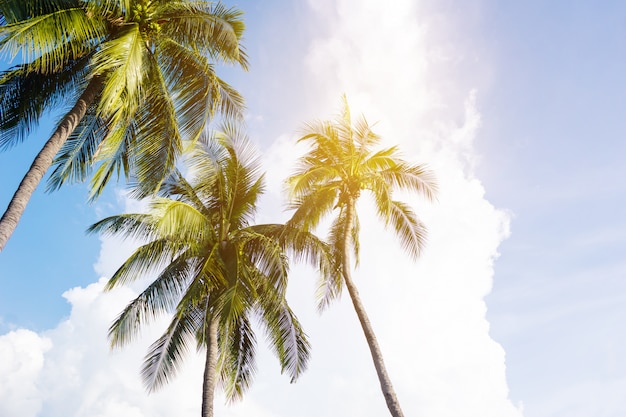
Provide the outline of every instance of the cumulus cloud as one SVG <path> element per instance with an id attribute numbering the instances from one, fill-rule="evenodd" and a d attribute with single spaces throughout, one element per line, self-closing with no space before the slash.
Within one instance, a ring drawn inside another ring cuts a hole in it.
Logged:
<path id="1" fill-rule="evenodd" d="M 400 0 L 391 8 L 375 0 L 310 1 L 316 32 L 308 47 L 309 107 L 317 109 L 311 118 L 330 118 L 339 108 L 339 96 L 345 91 L 356 115 L 363 112 L 389 145 L 399 144 L 410 162 L 428 163 L 437 175 L 441 191 L 437 203 L 429 204 L 411 196 L 400 196 L 412 204 L 430 230 L 428 246 L 419 262 L 408 261 L 392 233 L 383 229 L 367 200 L 359 206 L 362 225 L 361 265 L 354 275 L 379 340 L 403 409 L 407 415 L 436 415 L 442 417 L 519 417 L 523 413 L 509 401 L 505 373 L 505 355 L 501 346 L 490 337 L 484 298 L 491 288 L 498 245 L 508 235 L 508 216 L 485 200 L 485 191 L 472 170 L 477 158 L 472 145 L 481 124 L 474 85 L 449 69 L 460 55 L 440 29 L 454 26 L 439 15 L 429 15 L 420 1 Z M 52 330 L 38 334 L 21 329 L 0 337 L 0 351 L 14 356 L 13 366 L 0 374 L 0 388 L 18 379 L 20 390 L 0 391 L 0 395 L 11 396 L 14 415 L 54 417 L 67 416 L 193 416 L 199 413 L 202 357 L 192 354 L 180 376 L 163 390 L 148 397 L 140 383 L 139 368 L 148 344 L 156 338 L 164 323 L 158 323 L 137 342 L 122 351 L 109 352 L 105 333 L 111 321 L 138 289 L 133 288 L 102 294 L 103 280 L 83 288 L 74 288 L 63 295 L 72 305 L 71 315 Z M 313 306 L 314 271 L 298 265 L 293 268 L 289 296 L 313 343 L 312 366 L 297 384 L 290 385 L 267 350 L 260 346 L 258 378 L 243 402 L 227 407 L 219 399 L 219 416 L 379 416 L 387 413 L 367 347 L 347 295 L 320 317 Z M 303 151 L 293 144 L 293 134 L 281 127 L 274 128 L 276 142 L 264 151 L 269 189 L 259 214 L 259 222 L 282 218 L 282 180 L 290 172 L 295 156 Z M 96 270 L 108 277 L 131 248 L 105 238 Z"/>

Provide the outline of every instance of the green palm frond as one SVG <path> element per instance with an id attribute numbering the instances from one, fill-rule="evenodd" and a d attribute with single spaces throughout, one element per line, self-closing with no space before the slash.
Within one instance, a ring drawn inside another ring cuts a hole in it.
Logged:
<path id="1" fill-rule="evenodd" d="M 0 149 L 5 149 L 24 140 L 37 125 L 42 115 L 48 112 L 61 101 L 64 96 L 71 95 L 81 87 L 80 80 L 85 74 L 88 57 L 84 57 L 67 63 L 63 70 L 53 77 L 35 71 L 29 70 L 28 65 L 22 65 L 0 73 Z"/>
<path id="2" fill-rule="evenodd" d="M 219 77 L 216 77 L 212 86 L 215 90 L 211 92 L 211 99 L 219 98 L 219 101 L 214 104 L 215 108 L 227 119 L 231 119 L 240 122 L 244 118 L 245 102 L 244 97 L 229 84 Z"/>
<path id="3" fill-rule="evenodd" d="M 214 68 L 206 57 L 199 54 L 194 50 L 167 39 L 160 43 L 157 53 L 156 59 L 160 67 L 158 72 L 164 75 L 162 84 L 172 103 L 172 107 L 175 111 L 181 135 L 192 141 L 196 140 L 205 126 L 207 119 L 215 114 L 216 108 L 221 99 Z"/>
<path id="4" fill-rule="evenodd" d="M 107 126 L 102 119 L 89 112 L 82 120 L 63 146 L 55 159 L 53 170 L 49 177 L 46 190 L 51 191 L 58 190 L 64 183 L 75 183 L 85 181 L 92 170 L 92 165 L 94 158 L 98 151 L 102 142 L 102 138 L 107 135 Z"/>
<path id="5" fill-rule="evenodd" d="M 151 90 L 150 99 L 145 101 L 138 111 L 138 123 L 140 127 L 133 138 L 132 157 L 137 185 L 134 189 L 133 196 L 141 198 L 156 192 L 162 183 L 164 177 L 174 169 L 177 158 L 181 154 L 183 146 L 182 139 L 176 119 L 175 109 L 167 91 L 162 90 L 158 92 Z"/>
<path id="6" fill-rule="evenodd" d="M 334 300 L 339 299 L 342 293 L 343 285 L 342 276 L 338 267 L 334 274 L 320 275 L 316 286 L 315 297 L 317 309 L 320 313 L 327 309 Z M 334 255 L 338 257 L 338 254 Z"/>
<path id="7" fill-rule="evenodd" d="M 88 15 L 102 16 L 106 16 L 109 21 L 118 22 L 124 20 L 125 15 L 124 11 L 128 11 L 132 10 L 132 6 L 130 0 L 90 0 L 83 4 Z"/>
<path id="8" fill-rule="evenodd" d="M 378 173 L 386 170 L 397 169 L 399 164 L 398 155 L 400 149 L 396 146 L 383 149 L 370 154 L 366 154 L 361 163 L 364 171 L 374 173 Z"/>
<path id="9" fill-rule="evenodd" d="M 92 167 L 97 167 L 91 178 L 89 188 L 90 188 L 89 201 L 92 202 L 100 196 L 111 178 L 116 177 L 118 178 L 123 175 L 128 180 L 130 173 L 132 141 L 136 127 L 136 123 L 130 123 L 128 126 L 111 130 L 106 133 L 106 138 L 99 141 L 98 148 L 93 156 L 96 161 L 92 161 Z M 106 158 L 102 157 L 103 153 L 108 156 Z M 97 166 L 97 160 L 102 160 Z"/>
<path id="10" fill-rule="evenodd" d="M 145 358 L 141 371 L 144 383 L 149 391 L 153 391 L 161 387 L 174 377 L 180 369 L 183 359 L 190 350 L 192 343 L 195 344 L 197 330 L 202 327 L 203 317 L 202 310 L 197 307 L 192 307 L 182 306 L 172 320 L 166 331 L 156 342 L 152 344 Z"/>
<path id="11" fill-rule="evenodd" d="M 183 242 L 173 241 L 166 238 L 154 240 L 139 247 L 133 253 L 118 269 L 113 275 L 108 282 L 105 289 L 110 289 L 116 286 L 126 284 L 138 279 L 152 272 L 156 272 L 174 259 L 177 254 L 188 246 Z"/>
<path id="12" fill-rule="evenodd" d="M 110 236 L 119 235 L 125 238 L 133 240 L 150 240 L 158 238 L 157 227 L 158 220 L 153 214 L 136 213 L 134 214 L 124 214 L 107 217 L 92 225 L 87 229 L 87 233 L 99 233 L 105 236 Z"/>
<path id="13" fill-rule="evenodd" d="M 349 230 L 350 236 L 350 243 L 355 260 L 355 265 L 359 265 L 360 243 L 359 237 L 360 229 L 360 225 L 357 213 L 355 211 L 352 225 L 347 224 L 347 211 L 345 208 L 340 210 L 337 216 L 333 221 L 329 228 L 328 243 L 333 249 L 336 257 L 340 258 L 341 262 L 345 262 L 342 258 L 341 254 L 346 231 Z"/>
<path id="14" fill-rule="evenodd" d="M 240 317 L 235 321 L 223 332 L 221 348 L 221 356 L 219 364 L 221 371 L 220 378 L 227 400 L 231 402 L 241 399 L 251 383 L 256 370 L 255 360 L 256 348 L 256 338 L 248 317 L 244 315 Z"/>
<path id="15" fill-rule="evenodd" d="M 240 250 L 245 254 L 245 258 L 255 291 L 259 291 L 259 288 L 270 286 L 276 291 L 280 293 L 285 293 L 287 286 L 287 280 L 289 268 L 289 262 L 286 251 L 282 247 L 278 239 L 258 233 L 252 233 L 245 241 Z"/>
<path id="16" fill-rule="evenodd" d="M 227 287 L 220 295 L 218 299 L 215 303 L 220 315 L 220 326 L 228 328 L 245 316 L 251 305 L 250 301 L 252 297 L 250 284 L 245 282 L 245 273 L 238 273 Z"/>
<path id="17" fill-rule="evenodd" d="M 289 182 L 291 195 L 295 197 L 309 193 L 311 189 L 319 185 L 334 181 L 340 175 L 334 167 L 319 163 L 315 161 L 312 166 L 302 171 L 299 175 L 291 177 Z"/>
<path id="18" fill-rule="evenodd" d="M 158 276 L 142 293 L 129 303 L 126 307 L 118 316 L 110 327 L 109 332 L 109 339 L 112 347 L 122 347 L 134 340 L 142 327 L 148 325 L 155 318 L 161 314 L 174 311 L 189 283 L 189 278 L 198 269 L 194 259 L 189 259 L 183 254 L 169 264 Z"/>
<path id="19" fill-rule="evenodd" d="M 258 298 L 261 310 L 260 312 L 268 340 L 271 341 L 271 345 L 281 364 L 281 371 L 288 374 L 292 383 L 296 381 L 300 374 L 306 369 L 310 355 L 310 344 L 307 337 L 300 324 L 293 312 L 289 307 L 283 297 L 271 291 L 267 291 Z"/>
<path id="20" fill-rule="evenodd" d="M 198 2 L 171 1 L 160 12 L 160 18 L 168 23 L 162 25 L 162 34 L 184 45 L 195 45 L 200 48 L 200 52 L 208 54 L 214 61 L 241 65 L 242 68 L 247 69 L 248 63 L 246 54 L 240 42 L 245 26 L 241 19 L 242 12 L 234 8 L 227 8 L 220 3 L 198 1 Z"/>

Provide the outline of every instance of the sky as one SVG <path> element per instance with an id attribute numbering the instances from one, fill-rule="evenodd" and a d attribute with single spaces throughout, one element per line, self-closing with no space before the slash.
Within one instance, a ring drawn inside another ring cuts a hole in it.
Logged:
<path id="1" fill-rule="evenodd" d="M 398 0 L 386 3 L 372 0 L 229 2 L 245 11 L 247 27 L 245 43 L 252 64 L 249 73 L 223 68 L 224 77 L 245 95 L 248 109 L 247 130 L 263 159 L 268 185 L 256 220 L 260 223 L 285 220 L 283 182 L 302 149 L 294 144 L 305 121 L 331 118 L 340 110 L 340 97 L 345 92 L 355 115 L 364 114 L 388 146 L 398 144 L 409 161 L 428 164 L 437 175 L 440 191 L 437 203 L 402 194 L 429 228 L 428 246 L 418 262 L 408 261 L 391 232 L 383 229 L 366 199 L 361 205 L 361 262 L 354 275 L 382 348 L 391 377 L 406 415 L 487 417 L 618 416 L 626 415 L 626 333 L 626 181 L 626 80 L 626 6 L 623 2 L 553 1 L 501 2 L 494 0 Z M 110 351 L 106 339 L 107 326 L 142 285 L 102 294 L 103 284 L 132 250 L 132 244 L 85 234 L 86 227 L 106 215 L 141 210 L 141 204 L 125 198 L 122 182 L 90 207 L 85 186 L 79 184 L 47 195 L 41 186 L 0 258 L 0 416 L 194 416 L 199 413 L 202 357 L 192 352 L 177 379 L 157 393 L 145 394 L 138 372 L 148 345 L 157 338 L 164 322 L 158 322 L 126 349 Z M 295 385 L 279 374 L 278 362 L 261 342 L 258 349 L 258 370 L 253 386 L 241 402 L 226 405 L 219 395 L 217 416 L 379 416 L 387 413 L 368 352 L 347 296 L 319 316 L 314 308 L 314 271 L 299 265 L 293 267 L 288 297 L 313 343 L 313 356 L 308 370 Z M 0 205 L 5 205 L 50 130 L 45 124 L 24 143 L 0 154 Z"/>

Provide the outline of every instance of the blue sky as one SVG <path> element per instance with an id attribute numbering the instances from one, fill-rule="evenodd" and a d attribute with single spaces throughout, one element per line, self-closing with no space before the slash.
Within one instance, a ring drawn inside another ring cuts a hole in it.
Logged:
<path id="1" fill-rule="evenodd" d="M 432 232 L 428 250 L 417 266 L 405 265 L 393 250 L 388 254 L 396 265 L 381 262 L 362 265 L 360 284 L 388 356 L 402 404 L 414 414 L 459 415 L 454 406 L 462 407 L 463 415 L 540 417 L 557 416 L 625 415 L 626 341 L 626 214 L 626 165 L 626 5 L 619 1 L 593 2 L 397 1 L 393 10 L 374 1 L 271 2 L 240 2 L 248 24 L 246 43 L 252 64 L 249 74 L 227 69 L 224 76 L 246 96 L 249 110 L 248 131 L 267 161 L 269 191 L 258 221 L 272 220 L 281 209 L 280 181 L 295 153 L 292 143 L 303 121 L 333 116 L 343 91 L 392 144 L 398 141 L 411 159 L 432 164 L 443 184 L 443 196 L 434 208 L 415 202 Z M 113 378 L 77 359 L 72 363 L 60 350 L 90 355 L 80 348 L 101 333 L 123 302 L 99 296 L 98 278 L 109 275 L 126 251 L 119 244 L 84 235 L 86 227 L 103 216 L 136 206 L 113 187 L 93 206 L 86 205 L 87 190 L 79 184 L 48 195 L 40 188 L 0 258 L 0 352 L 12 352 L 15 363 L 35 365 L 18 367 L 0 361 L 0 369 L 19 386 L 11 391 L 16 410 L 32 416 L 81 415 L 60 403 L 80 390 L 69 385 L 53 394 L 40 388 L 62 363 L 86 381 Z M 377 415 L 375 380 L 371 383 L 367 356 L 346 300 L 321 317 L 310 311 L 310 298 L 298 280 L 292 296 L 314 341 L 315 360 L 307 377 L 293 387 L 274 376 L 278 370 L 270 355 L 261 352 L 261 366 L 255 387 L 241 404 L 224 409 L 224 415 L 292 415 L 295 404 L 271 402 L 271 391 L 278 386 L 302 404 L 313 393 L 323 400 L 308 408 L 316 415 L 338 415 L 338 403 L 353 411 L 360 406 Z M 0 203 L 3 207 L 49 132 L 44 126 L 25 143 L 0 154 Z M 147 414 L 196 383 L 191 372 L 162 394 L 131 401 L 118 391 L 93 388 L 85 398 L 117 398 L 137 415 Z M 143 346 L 109 355 L 104 345 L 94 345 L 93 358 L 139 367 Z M 365 223 L 363 245 L 366 260 L 392 244 L 374 224 Z M 343 354 L 327 341 L 340 337 L 356 344 Z M 18 398 L 38 398 L 27 413 Z M 129 393 L 142 392 L 135 382 L 126 382 Z M 96 410 L 98 402 L 84 403 L 83 410 Z M 396 271 L 384 280 L 379 277 L 390 269 Z M 98 410 L 103 417 L 115 409 Z M 19 354 L 30 351 L 29 362 Z"/>

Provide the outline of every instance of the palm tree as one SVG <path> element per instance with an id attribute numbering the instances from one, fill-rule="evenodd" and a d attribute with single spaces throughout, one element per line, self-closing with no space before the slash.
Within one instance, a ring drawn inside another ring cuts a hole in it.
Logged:
<path id="1" fill-rule="evenodd" d="M 0 252 L 13 232 L 34 190 L 53 163 L 55 167 L 48 184 L 48 189 L 55 189 L 67 182 L 83 181 L 95 170 L 91 183 L 91 199 L 96 198 L 112 176 L 123 174 L 136 180 L 135 194 L 140 197 L 153 193 L 173 166 L 182 146 L 182 139 L 198 138 L 208 118 L 217 112 L 230 116 L 240 113 L 244 102 L 236 91 L 216 75 L 214 65 L 218 63 L 236 64 L 247 69 L 247 59 L 240 42 L 244 27 L 240 11 L 213 2 L 183 0 L 0 0 L 0 54 L 14 58 L 19 57 L 21 62 L 0 74 L 0 151 L 25 139 L 42 117 L 53 109 L 62 108 L 67 111 L 25 175 L 0 221 Z"/>
<path id="2" fill-rule="evenodd" d="M 361 117 L 353 125 L 347 101 L 344 95 L 342 115 L 333 121 L 315 122 L 306 126 L 305 133 L 298 141 L 311 144 L 310 151 L 300 158 L 297 170 L 288 180 L 291 193 L 291 208 L 295 210 L 289 224 L 307 231 L 314 229 L 327 214 L 336 212 L 329 234 L 329 243 L 341 265 L 343 281 L 335 277 L 321 282 L 318 301 L 320 309 L 324 309 L 332 300 L 340 295 L 344 283 L 347 288 L 367 341 L 387 405 L 392 416 L 398 417 L 403 415 L 385 366 L 380 348 L 351 274 L 351 253 L 355 255 L 358 264 L 359 241 L 358 237 L 359 223 L 355 205 L 364 189 L 372 193 L 379 217 L 388 226 L 392 226 L 403 246 L 414 259 L 418 256 L 424 243 L 426 230 L 410 207 L 404 203 L 392 199 L 392 192 L 396 189 L 416 191 L 431 201 L 435 196 L 436 186 L 432 175 L 423 165 L 412 165 L 401 159 L 397 146 L 375 151 L 374 147 L 380 143 L 380 137 L 373 132 L 365 119 Z"/>
<path id="3" fill-rule="evenodd" d="M 124 309 L 111 326 L 109 334 L 112 346 L 123 346 L 135 336 L 140 328 L 158 314 L 173 311 L 173 318 L 165 333 L 152 345 L 143 365 L 142 375 L 149 391 L 158 388 L 174 376 L 189 345 L 195 342 L 199 348 L 207 347 L 203 386 L 202 417 L 212 416 L 216 382 L 221 382 L 229 399 L 240 398 L 250 383 L 254 371 L 255 335 L 250 321 L 255 315 L 264 326 L 269 341 L 279 359 L 282 370 L 294 381 L 306 367 L 309 356 L 309 343 L 301 326 L 285 299 L 288 268 L 288 253 L 312 262 L 323 273 L 330 274 L 332 270 L 329 261 L 330 249 L 311 234 L 281 224 L 251 225 L 258 198 L 264 188 L 257 161 L 251 155 L 249 147 L 235 129 L 227 128 L 225 133 L 208 142 L 201 142 L 188 160 L 193 177 L 188 181 L 177 171 L 164 183 L 160 196 L 153 198 L 148 214 L 124 214 L 107 218 L 92 226 L 89 230 L 146 240 L 113 275 L 105 288 L 110 289 L 157 271 L 156 279 Z"/>

